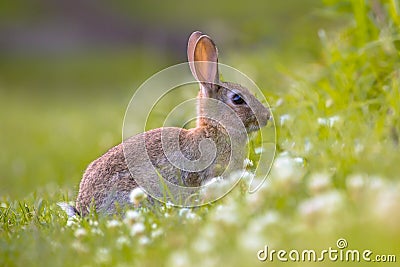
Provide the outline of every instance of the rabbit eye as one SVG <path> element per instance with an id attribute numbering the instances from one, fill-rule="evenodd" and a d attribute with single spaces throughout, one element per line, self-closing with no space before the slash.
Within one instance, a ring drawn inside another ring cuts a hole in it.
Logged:
<path id="1" fill-rule="evenodd" d="M 234 104 L 239 105 L 245 103 L 245 102 L 242 97 L 238 94 L 235 94 L 232 96 L 232 100 Z"/>

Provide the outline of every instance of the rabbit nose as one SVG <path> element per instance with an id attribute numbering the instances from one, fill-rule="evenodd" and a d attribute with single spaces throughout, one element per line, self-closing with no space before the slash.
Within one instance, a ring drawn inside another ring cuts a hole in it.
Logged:
<path id="1" fill-rule="evenodd" d="M 263 111 L 260 114 L 257 119 L 258 119 L 259 126 L 262 127 L 266 126 L 268 122 L 271 118 L 271 114 L 269 110 L 270 109 L 264 108 L 263 107 Z"/>
<path id="2" fill-rule="evenodd" d="M 267 109 L 266 110 L 266 116 L 267 118 L 266 117 L 267 121 L 271 120 L 271 112 L 269 108 Z"/>

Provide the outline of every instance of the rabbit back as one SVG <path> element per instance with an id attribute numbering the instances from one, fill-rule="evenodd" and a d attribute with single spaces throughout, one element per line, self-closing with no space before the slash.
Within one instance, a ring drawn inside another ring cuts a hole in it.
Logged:
<path id="1" fill-rule="evenodd" d="M 165 127 L 156 129 L 133 136 L 108 151 L 102 156 L 90 164 L 84 174 L 80 184 L 80 189 L 77 200 L 76 207 L 81 214 L 85 215 L 92 204 L 98 212 L 109 214 L 115 213 L 115 203 L 121 206 L 129 205 L 129 193 L 140 184 L 151 191 L 157 193 L 159 198 L 163 193 L 160 184 L 160 177 L 175 185 L 187 187 L 198 187 L 211 178 L 222 175 L 231 157 L 231 146 L 226 135 L 218 129 L 201 128 L 185 129 L 173 127 Z M 171 148 L 170 144 L 164 143 L 161 139 L 178 136 L 179 143 L 177 147 L 173 147 L 174 152 L 180 152 L 188 161 L 194 161 L 202 156 L 199 148 L 201 140 L 210 139 L 216 143 L 216 157 L 208 167 L 200 171 L 192 171 L 183 169 L 171 164 L 171 159 L 166 156 L 165 147 Z"/>

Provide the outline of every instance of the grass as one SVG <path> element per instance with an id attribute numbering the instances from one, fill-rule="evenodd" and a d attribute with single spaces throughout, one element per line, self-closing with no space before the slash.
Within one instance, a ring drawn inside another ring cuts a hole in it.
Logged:
<path id="1" fill-rule="evenodd" d="M 93 98 L 90 92 L 79 101 L 62 96 L 54 103 L 45 102 L 32 93 L 0 91 L 2 101 L 0 119 L 2 124 L 0 162 L 1 171 L 0 204 L 0 266 L 251 266 L 268 264 L 289 265 L 278 261 L 259 263 L 256 253 L 266 245 L 276 250 L 337 248 L 336 241 L 344 237 L 348 243 L 348 249 L 371 250 L 374 255 L 396 255 L 399 262 L 400 216 L 399 147 L 400 125 L 400 46 L 399 1 L 342 1 L 330 0 L 324 10 L 328 15 L 346 19 L 347 23 L 341 27 L 318 31 L 320 41 L 317 59 L 305 63 L 302 58 L 293 58 L 295 51 L 290 52 L 289 66 L 275 59 L 282 79 L 273 82 L 263 75 L 264 68 L 270 70 L 270 63 L 259 59 L 271 55 L 262 48 L 228 58 L 232 65 L 248 61 L 250 73 L 255 75 L 258 86 L 263 88 L 272 107 L 277 128 L 277 156 L 267 182 L 254 194 L 246 193 L 248 181 L 242 181 L 229 195 L 214 203 L 195 209 L 180 209 L 164 205 L 136 208 L 126 212 L 126 217 L 103 218 L 92 212 L 87 219 L 69 218 L 55 203 L 73 200 L 80 175 L 88 163 L 121 138 L 113 130 L 123 123 L 114 119 L 121 117 L 125 103 L 121 103 L 118 95 L 110 96 L 107 91 Z M 323 264 L 335 266 L 346 263 L 326 260 Z M 395 266 L 397 263 L 374 263 L 378 266 Z M 95 128 L 87 122 L 96 117 L 103 118 L 94 122 Z M 250 160 L 255 161 L 257 155 L 251 154 Z M 303 267 L 314 263 L 301 262 Z M 122 55 L 117 62 L 125 62 Z M 86 136 L 84 147 L 81 136 Z"/>

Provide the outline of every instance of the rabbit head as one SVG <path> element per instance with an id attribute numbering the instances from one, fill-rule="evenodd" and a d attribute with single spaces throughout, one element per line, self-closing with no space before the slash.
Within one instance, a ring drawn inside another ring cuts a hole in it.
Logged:
<path id="1" fill-rule="evenodd" d="M 220 122 L 210 119 L 207 115 L 210 110 L 208 99 L 212 99 L 225 104 L 229 108 L 234 111 L 236 115 L 241 121 L 248 132 L 256 131 L 261 127 L 265 126 L 270 118 L 270 112 L 246 87 L 233 83 L 220 81 L 218 65 L 218 50 L 211 38 L 196 30 L 189 38 L 187 51 L 189 64 L 192 73 L 200 85 L 197 127 L 217 124 Z"/>

